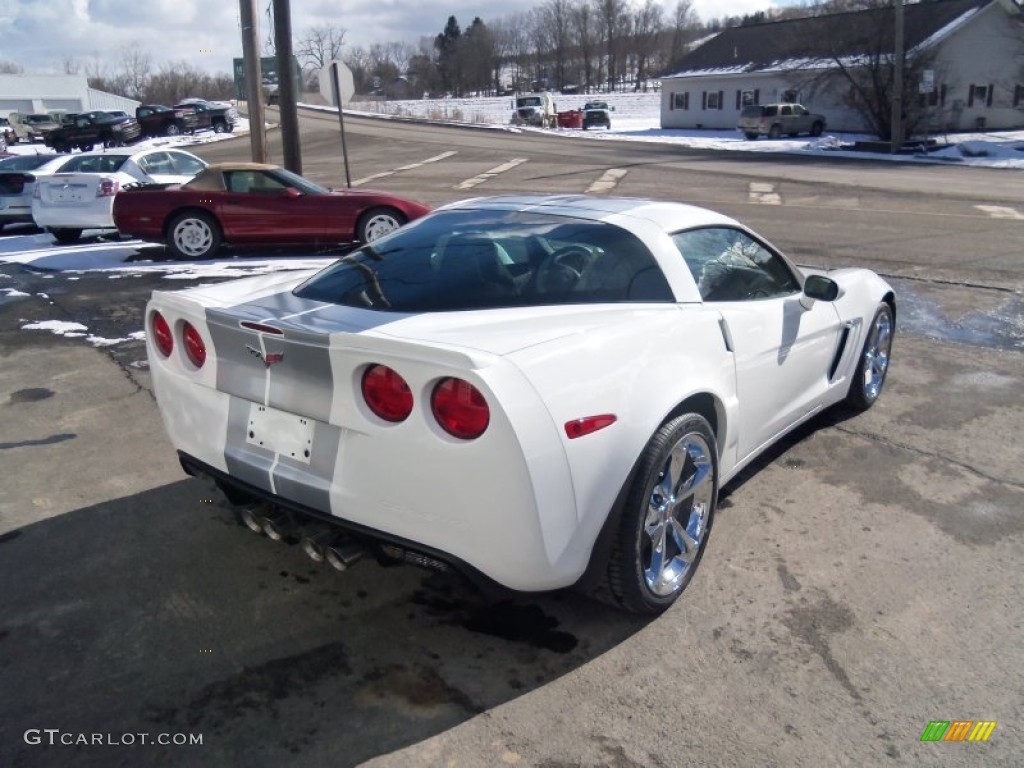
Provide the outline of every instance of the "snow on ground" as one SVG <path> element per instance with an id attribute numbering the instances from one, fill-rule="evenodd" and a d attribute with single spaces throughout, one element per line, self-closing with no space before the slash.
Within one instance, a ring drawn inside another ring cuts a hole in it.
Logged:
<path id="1" fill-rule="evenodd" d="M 946 163 L 988 167 L 1024 169 L 1024 131 L 948 134 L 929 137 L 947 146 L 940 150 L 908 156 L 854 151 L 850 149 L 855 141 L 873 138 L 863 134 L 835 133 L 818 138 L 774 139 L 763 138 L 750 141 L 733 129 L 661 129 L 660 124 L 660 93 L 612 93 L 591 96 L 579 95 L 556 95 L 558 111 L 579 109 L 590 99 L 605 100 L 612 108 L 612 130 L 546 129 L 509 126 L 513 97 L 430 99 L 377 102 L 354 102 L 345 113 L 385 116 L 393 118 L 415 118 L 486 126 L 512 132 L 542 131 L 595 140 L 626 140 L 661 143 L 708 150 L 798 153 L 812 152 L 847 158 Z"/>

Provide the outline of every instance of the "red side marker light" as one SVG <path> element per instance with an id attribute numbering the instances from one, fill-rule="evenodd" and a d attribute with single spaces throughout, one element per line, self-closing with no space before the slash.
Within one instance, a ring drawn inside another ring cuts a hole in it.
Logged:
<path id="1" fill-rule="evenodd" d="M 585 417 L 567 422 L 564 427 L 568 438 L 575 439 L 592 433 L 611 425 L 616 422 L 617 416 L 610 414 L 604 414 L 593 416 Z"/>

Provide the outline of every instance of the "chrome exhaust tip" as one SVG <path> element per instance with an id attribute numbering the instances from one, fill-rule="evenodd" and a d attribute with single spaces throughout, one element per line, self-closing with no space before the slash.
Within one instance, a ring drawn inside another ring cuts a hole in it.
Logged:
<path id="1" fill-rule="evenodd" d="M 235 508 L 240 521 L 248 529 L 258 534 L 263 532 L 263 504 L 249 504 L 248 505 L 238 506 Z"/>
<path id="2" fill-rule="evenodd" d="M 283 541 L 288 535 L 293 528 L 294 524 L 291 516 L 288 512 L 280 509 L 273 509 L 271 512 L 260 519 L 261 529 L 264 534 L 273 541 Z"/>
<path id="3" fill-rule="evenodd" d="M 302 551 L 313 561 L 317 563 L 325 562 L 328 545 L 334 540 L 334 535 L 327 531 L 322 531 L 318 533 L 305 536 L 301 542 Z"/>
<path id="4" fill-rule="evenodd" d="M 344 572 L 361 559 L 366 553 L 362 546 L 351 540 L 344 539 L 325 548 L 325 558 L 328 564 L 340 572 Z"/>

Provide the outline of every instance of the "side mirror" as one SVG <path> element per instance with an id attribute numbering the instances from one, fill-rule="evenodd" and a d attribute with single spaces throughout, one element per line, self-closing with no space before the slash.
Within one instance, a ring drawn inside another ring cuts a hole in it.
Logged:
<path id="1" fill-rule="evenodd" d="M 828 277 L 821 275 L 809 275 L 805 281 L 803 291 L 804 296 L 810 299 L 830 302 L 835 300 L 839 297 L 840 291 L 838 283 Z"/>
<path id="2" fill-rule="evenodd" d="M 302 192 L 297 189 L 293 187 L 286 187 L 283 193 L 284 196 L 289 198 L 294 199 L 298 198 L 302 196 Z"/>

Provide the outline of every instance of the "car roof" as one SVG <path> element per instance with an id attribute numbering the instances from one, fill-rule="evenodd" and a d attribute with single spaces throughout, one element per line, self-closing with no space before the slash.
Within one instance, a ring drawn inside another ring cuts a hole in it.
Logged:
<path id="1" fill-rule="evenodd" d="M 666 231 L 675 231 L 703 226 L 742 226 L 734 219 L 704 208 L 681 203 L 635 198 L 601 197 L 582 195 L 542 195 L 522 194 L 470 199 L 443 206 L 437 210 L 464 210 L 479 209 L 540 212 L 563 216 L 569 216 L 597 221 L 606 221 L 620 217 L 646 220 Z"/>

